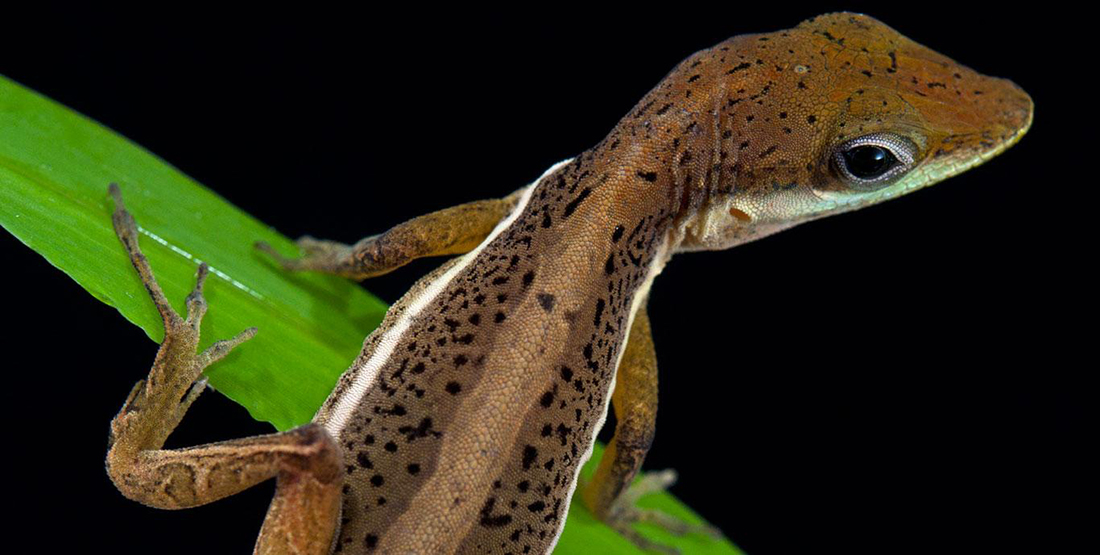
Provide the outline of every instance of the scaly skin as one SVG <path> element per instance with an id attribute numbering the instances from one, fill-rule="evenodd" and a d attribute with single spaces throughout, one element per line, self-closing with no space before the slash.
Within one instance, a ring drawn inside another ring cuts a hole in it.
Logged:
<path id="1" fill-rule="evenodd" d="M 630 506 L 638 491 L 628 488 L 653 438 L 656 404 L 656 366 L 644 304 L 652 281 L 674 252 L 728 248 L 810 220 L 866 206 L 925 187 L 991 158 L 1018 140 L 1031 124 L 1032 100 L 1010 81 L 983 76 L 907 39 L 870 17 L 841 13 L 817 17 L 787 31 L 735 37 L 685 59 L 596 146 L 550 170 L 534 184 L 502 200 L 473 203 L 427 215 L 352 246 L 314 240 L 302 241 L 308 255 L 300 260 L 279 259 L 288 269 L 325 271 L 358 278 L 381 274 L 416 257 L 474 249 L 424 278 L 392 308 L 307 429 L 309 444 L 339 449 L 341 480 L 331 477 L 331 466 L 300 463 L 280 469 L 280 481 L 291 486 L 306 478 L 318 484 L 294 496 L 280 489 L 260 539 L 261 553 L 287 552 L 285 538 L 302 538 L 299 552 L 326 553 L 330 546 L 306 536 L 335 537 L 339 553 L 402 553 L 547 552 L 553 547 L 577 485 L 577 476 L 613 399 L 620 426 L 593 482 L 585 486 L 583 498 L 596 515 L 641 545 L 656 550 L 630 529 L 635 520 L 651 520 L 685 528 Z M 141 480 L 150 474 L 139 454 L 125 458 L 130 490 L 152 489 Z M 172 463 L 190 475 L 207 476 L 204 459 L 173 455 Z M 339 486 L 342 508 L 338 530 L 316 531 L 332 518 L 328 501 Z M 301 457 L 303 440 L 286 434 L 269 440 Z M 647 490 L 668 484 L 671 473 L 642 482 Z M 266 442 L 248 442 L 251 454 L 275 453 Z M 870 151 L 886 160 L 872 173 L 865 158 Z M 155 450 L 160 444 L 119 438 L 122 443 Z M 312 519 L 297 518 L 307 510 L 287 507 L 315 507 Z M 152 383 L 143 395 L 165 397 Z"/>

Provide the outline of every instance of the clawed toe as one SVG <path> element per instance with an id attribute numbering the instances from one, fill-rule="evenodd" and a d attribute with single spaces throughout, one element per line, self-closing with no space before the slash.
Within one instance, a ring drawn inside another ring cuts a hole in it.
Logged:
<path id="1" fill-rule="evenodd" d="M 703 534 L 716 539 L 724 538 L 721 531 L 707 524 L 693 524 L 659 510 L 637 507 L 636 503 L 643 496 L 665 490 L 677 481 L 677 473 L 670 469 L 648 473 L 622 493 L 605 519 L 606 523 L 644 551 L 678 555 L 678 550 L 674 547 L 654 542 L 646 538 L 634 529 L 634 524 L 643 523 L 655 526 L 677 536 L 683 536 L 691 534 Z"/>
<path id="2" fill-rule="evenodd" d="M 163 376 L 163 379 L 154 380 L 156 387 L 163 388 L 165 398 L 179 399 L 181 394 L 188 391 L 187 404 L 204 389 L 205 383 L 200 377 L 203 369 L 226 356 L 232 349 L 255 335 L 256 328 L 246 329 L 233 338 L 216 342 L 201 353 L 196 353 L 202 320 L 207 310 L 207 303 L 203 294 L 204 285 L 209 275 L 209 266 L 205 263 L 199 264 L 193 289 L 186 299 L 187 314 L 185 319 L 180 317 L 169 304 L 148 263 L 139 246 L 137 225 L 132 215 L 126 210 L 119 187 L 112 183 L 108 190 L 115 203 L 113 218 L 115 230 L 142 282 L 162 317 L 165 328 L 165 336 L 158 359 L 163 367 L 155 366 L 150 376 Z M 159 391 L 145 394 L 160 394 Z"/>
<path id="3" fill-rule="evenodd" d="M 271 256 L 285 271 L 299 271 L 308 270 L 338 273 L 341 260 L 349 255 L 350 249 L 348 245 L 332 241 L 321 240 L 308 236 L 303 236 L 295 242 L 304 256 L 297 258 L 287 258 L 278 253 L 270 244 L 262 241 L 255 242 L 255 248 Z"/>
<path id="4" fill-rule="evenodd" d="M 254 243 L 254 247 L 258 250 L 267 254 L 279 264 L 284 270 L 292 270 L 294 265 L 297 260 L 284 257 L 268 243 L 264 241 L 258 241 Z"/>

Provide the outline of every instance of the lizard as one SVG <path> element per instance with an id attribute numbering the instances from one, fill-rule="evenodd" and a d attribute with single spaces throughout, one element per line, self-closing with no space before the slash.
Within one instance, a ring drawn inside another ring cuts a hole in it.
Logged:
<path id="1" fill-rule="evenodd" d="M 531 184 L 499 199 L 475 201 L 418 217 L 352 245 L 303 237 L 301 258 L 286 258 L 265 244 L 256 245 L 288 271 L 320 271 L 360 280 L 387 273 L 418 257 L 457 255 L 417 282 L 388 312 L 310 423 L 290 431 L 175 450 L 162 446 L 204 387 L 203 370 L 256 333 L 255 327 L 196 353 L 205 300 L 202 293 L 208 268 L 200 264 L 184 317 L 170 307 L 138 245 L 136 223 L 113 184 L 114 228 L 165 323 L 166 334 L 148 377 L 136 384 L 112 423 L 106 469 L 122 495 L 153 507 L 182 508 L 209 503 L 275 477 L 278 486 L 254 550 L 258 554 L 473 553 L 549 553 L 555 546 L 597 432 L 613 407 L 618 425 L 592 480 L 580 488 L 580 498 L 597 517 L 646 550 L 668 550 L 638 535 L 632 524 L 649 520 L 681 533 L 698 529 L 633 504 L 640 494 L 669 487 L 676 474 L 658 471 L 634 482 L 654 436 L 658 369 L 645 305 L 650 285 L 674 253 L 727 249 L 821 217 L 855 210 L 926 187 L 992 158 L 1019 140 L 1031 125 L 1034 104 L 1012 81 L 986 76 L 912 41 L 870 16 L 836 12 L 811 19 L 787 31 L 737 36 L 683 60 L 595 146 L 548 169 Z"/>

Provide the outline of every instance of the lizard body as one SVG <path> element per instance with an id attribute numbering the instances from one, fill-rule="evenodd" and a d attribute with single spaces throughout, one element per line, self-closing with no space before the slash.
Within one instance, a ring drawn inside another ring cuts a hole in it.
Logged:
<path id="1" fill-rule="evenodd" d="M 620 428 L 584 498 L 597 515 L 627 534 L 638 514 L 621 502 L 652 438 L 656 384 L 644 304 L 650 284 L 674 252 L 729 248 L 814 219 L 890 199 L 944 179 L 992 157 L 1018 140 L 1031 124 L 1032 102 L 1010 81 L 983 76 L 909 40 L 870 17 L 843 13 L 817 17 L 785 32 L 738 36 L 687 58 L 633 108 L 599 145 L 552 167 L 534 183 L 501 200 L 473 203 L 422 217 L 353 246 L 304 239 L 305 259 L 280 261 L 290 269 L 327 271 L 359 279 L 387 272 L 418 256 L 464 253 L 422 279 L 394 305 L 308 427 L 253 445 L 237 445 L 237 461 L 271 451 L 271 441 L 287 446 L 261 476 L 279 476 L 280 485 L 256 550 L 279 554 L 292 545 L 308 553 L 417 553 L 550 552 L 560 532 L 582 467 L 613 400 Z M 129 401 L 113 425 L 116 441 L 107 462 L 113 478 L 126 495 L 154 505 L 178 506 L 162 489 L 167 466 L 132 461 L 161 447 L 126 430 L 142 412 Z M 247 484 L 208 486 L 211 490 L 247 488 Z M 147 399 L 152 393 L 137 388 L 131 399 Z"/>

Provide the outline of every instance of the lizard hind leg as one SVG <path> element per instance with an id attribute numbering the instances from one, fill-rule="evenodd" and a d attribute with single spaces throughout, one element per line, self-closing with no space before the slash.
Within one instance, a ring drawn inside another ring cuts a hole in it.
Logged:
<path id="1" fill-rule="evenodd" d="M 217 342 L 201 352 L 197 351 L 201 321 L 208 307 L 202 293 L 208 270 L 204 263 L 198 267 L 195 287 L 187 299 L 187 316 L 181 317 L 171 308 L 138 244 L 138 231 L 132 215 L 126 211 L 118 187 L 112 184 L 109 191 L 115 202 L 114 229 L 164 322 L 165 335 L 147 379 L 137 382 L 112 423 L 106 466 L 110 478 L 122 495 L 149 506 L 167 509 L 195 507 L 232 495 L 265 480 L 277 477 L 277 490 L 254 551 L 260 555 L 323 555 L 329 552 L 339 524 L 341 496 L 340 449 L 330 435 L 318 425 L 309 424 L 290 431 L 172 450 L 162 446 L 206 384 L 201 372 L 255 334 L 255 328 L 249 328 L 233 338 Z"/>
<path id="2" fill-rule="evenodd" d="M 186 299 L 187 317 L 180 317 L 171 306 L 154 276 L 148 261 L 138 243 L 139 234 L 133 216 L 126 210 L 118 186 L 112 183 L 109 190 L 115 204 L 112 220 L 115 230 L 143 284 L 163 320 L 165 336 L 147 379 L 137 383 L 120 412 L 112 422 L 112 444 L 122 436 L 159 448 L 178 424 L 192 403 L 205 388 L 206 380 L 201 375 L 205 368 L 223 358 L 233 349 L 255 335 L 257 328 L 249 328 L 230 339 L 218 341 L 200 353 L 196 353 L 200 335 L 201 322 L 208 308 L 202 291 L 210 269 L 204 262 L 198 266 L 194 288 Z M 157 418 L 145 417 L 156 413 Z"/>
<path id="3" fill-rule="evenodd" d="M 677 549 L 651 541 L 638 532 L 633 525 L 637 523 L 649 523 L 676 535 L 701 533 L 717 538 L 723 537 L 720 531 L 706 524 L 691 524 L 658 510 L 637 507 L 638 500 L 648 494 L 664 491 L 676 481 L 677 475 L 671 470 L 646 473 L 640 480 L 634 481 L 654 437 L 657 403 L 657 366 L 647 312 L 643 306 L 636 315 L 616 377 L 617 384 L 612 396 L 612 404 L 618 421 L 614 434 L 592 479 L 581 492 L 584 503 L 596 516 L 643 550 L 674 554 Z"/>

